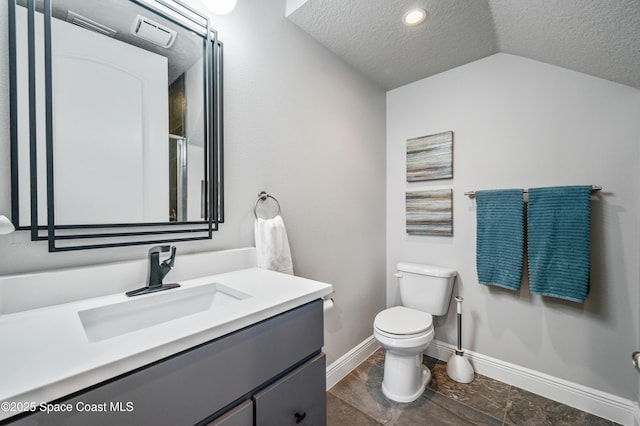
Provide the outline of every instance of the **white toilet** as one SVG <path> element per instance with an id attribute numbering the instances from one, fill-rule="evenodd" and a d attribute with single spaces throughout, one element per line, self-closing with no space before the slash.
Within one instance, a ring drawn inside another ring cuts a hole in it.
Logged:
<path id="1" fill-rule="evenodd" d="M 374 336 L 386 351 L 382 391 L 387 398 L 399 402 L 410 402 L 415 400 L 423 393 L 432 373 L 422 364 L 422 355 L 433 338 L 434 333 L 431 315 L 443 315 L 447 313 L 457 271 L 447 268 L 411 263 L 398 263 L 397 270 L 402 306 L 391 307 L 379 313 L 374 320 Z"/>

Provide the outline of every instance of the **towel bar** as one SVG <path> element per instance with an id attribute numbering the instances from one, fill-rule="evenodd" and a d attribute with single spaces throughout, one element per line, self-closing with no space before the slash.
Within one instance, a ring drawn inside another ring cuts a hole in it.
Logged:
<path id="1" fill-rule="evenodd" d="M 259 204 L 261 201 L 265 201 L 269 198 L 271 198 L 277 204 L 278 210 L 278 215 L 281 215 L 281 208 L 280 204 L 277 199 L 273 196 L 264 191 L 261 191 L 258 195 L 258 196 L 255 203 L 253 211 L 255 218 L 258 219 L 257 208 Z"/>
<path id="2" fill-rule="evenodd" d="M 468 191 L 463 193 L 465 195 L 472 199 L 475 198 L 476 194 L 476 192 L 474 191 Z M 602 187 L 594 185 L 592 185 L 591 192 L 592 190 L 592 193 L 596 191 L 602 190 Z M 523 193 L 528 193 L 528 190 L 524 188 Z"/>

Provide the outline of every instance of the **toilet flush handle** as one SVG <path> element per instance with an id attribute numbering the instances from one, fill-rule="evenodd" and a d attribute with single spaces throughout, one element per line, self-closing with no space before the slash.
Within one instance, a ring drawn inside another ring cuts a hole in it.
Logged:
<path id="1" fill-rule="evenodd" d="M 632 353 L 632 361 L 634 366 L 636 370 L 640 373 L 640 352 L 638 351 Z"/>
<path id="2" fill-rule="evenodd" d="M 399 272 L 397 272 L 393 275 L 398 278 L 402 278 L 404 276 Z"/>

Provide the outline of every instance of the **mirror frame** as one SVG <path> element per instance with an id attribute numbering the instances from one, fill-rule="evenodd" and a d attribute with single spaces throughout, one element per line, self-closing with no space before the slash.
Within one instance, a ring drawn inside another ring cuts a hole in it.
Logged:
<path id="1" fill-rule="evenodd" d="M 45 131 L 46 141 L 47 225 L 38 224 L 38 207 L 37 136 L 35 46 L 35 0 L 26 0 L 28 28 L 29 141 L 30 226 L 24 226 L 19 223 L 18 131 L 17 82 L 16 0 L 9 0 L 10 113 L 12 210 L 13 225 L 19 230 L 30 230 L 32 241 L 47 240 L 51 252 L 211 239 L 213 234 L 224 220 L 224 196 L 222 94 L 223 79 L 222 70 L 223 45 L 217 38 L 217 32 L 211 28 L 209 18 L 178 0 L 170 3 L 164 0 L 154 0 L 154 5 L 138 0 L 128 0 L 196 33 L 203 37 L 205 104 L 205 174 L 207 178 L 205 194 L 205 211 L 207 219 L 200 221 L 139 223 L 55 225 L 53 173 L 53 116 L 51 32 L 52 0 L 44 0 Z"/>

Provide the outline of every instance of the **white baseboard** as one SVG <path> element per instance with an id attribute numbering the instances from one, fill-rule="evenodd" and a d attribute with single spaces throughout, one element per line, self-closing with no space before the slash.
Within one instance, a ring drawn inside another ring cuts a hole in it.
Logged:
<path id="1" fill-rule="evenodd" d="M 372 335 L 354 348 L 345 354 L 326 368 L 326 389 L 328 390 L 332 387 L 380 348 L 380 345 Z"/>
<path id="2" fill-rule="evenodd" d="M 531 392 L 626 426 L 640 426 L 640 409 L 636 402 L 578 384 L 480 354 L 465 350 L 465 355 L 470 361 L 477 373 L 526 390 Z M 446 362 L 455 350 L 455 346 L 439 341 L 433 340 L 425 354 Z"/>

